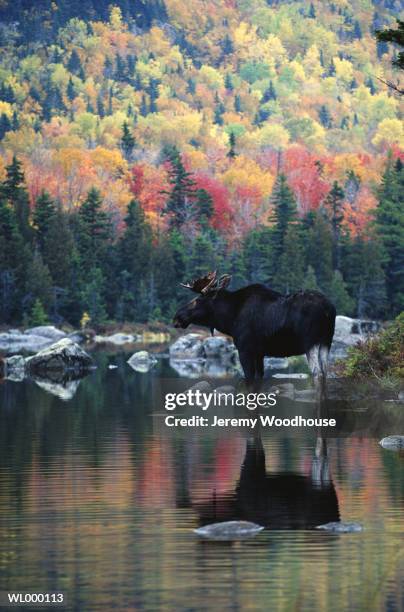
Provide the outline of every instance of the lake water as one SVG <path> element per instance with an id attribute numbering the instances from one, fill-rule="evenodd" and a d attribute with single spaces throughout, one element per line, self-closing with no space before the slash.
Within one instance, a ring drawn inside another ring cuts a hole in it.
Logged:
<path id="1" fill-rule="evenodd" d="M 262 429 L 259 436 L 241 428 L 169 428 L 164 425 L 165 410 L 160 401 L 162 381 L 176 376 L 163 359 L 148 375 L 132 371 L 126 363 L 127 355 L 98 352 L 98 369 L 81 381 L 72 399 L 62 400 L 30 380 L 21 383 L 3 382 L 0 386 L 0 591 L 63 592 L 70 610 L 144 610 L 148 611 L 285 610 L 404 610 L 404 455 L 381 448 L 378 442 L 382 436 L 404 432 L 403 406 L 385 402 L 330 402 L 326 410 L 336 418 L 338 427 L 321 440 L 316 429 Z M 202 540 L 192 531 L 203 524 L 234 519 L 254 520 L 267 528 L 249 540 L 224 542 Z M 312 416 L 315 412 L 313 404 L 281 399 L 271 414 Z M 338 520 L 362 523 L 362 533 L 334 534 L 313 529 L 317 524 Z M 108 363 L 118 364 L 118 369 L 108 369 Z"/>

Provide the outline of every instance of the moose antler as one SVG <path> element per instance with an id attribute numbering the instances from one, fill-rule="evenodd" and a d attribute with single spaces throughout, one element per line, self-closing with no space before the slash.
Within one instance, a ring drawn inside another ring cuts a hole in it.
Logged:
<path id="1" fill-rule="evenodd" d="M 217 271 L 213 271 L 200 278 L 194 280 L 187 284 L 181 283 L 179 284 L 183 287 L 191 290 L 197 293 L 204 294 L 215 285 L 217 278 Z"/>
<path id="2" fill-rule="evenodd" d="M 217 271 L 213 271 L 202 277 L 194 280 L 190 283 L 185 284 L 181 283 L 182 287 L 192 290 L 194 292 L 199 293 L 203 295 L 207 293 L 212 290 L 216 290 L 225 289 L 229 284 L 231 280 L 231 275 L 226 274 L 222 275 L 218 280 L 217 277 Z"/>

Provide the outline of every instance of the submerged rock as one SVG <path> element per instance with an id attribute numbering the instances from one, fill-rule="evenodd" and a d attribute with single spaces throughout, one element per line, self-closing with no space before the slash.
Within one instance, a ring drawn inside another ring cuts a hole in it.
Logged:
<path id="1" fill-rule="evenodd" d="M 229 521 L 225 522 L 212 524 L 193 530 L 199 536 L 207 539 L 220 540 L 230 540 L 245 539 L 254 536 L 263 530 L 264 527 L 249 521 Z"/>
<path id="2" fill-rule="evenodd" d="M 309 378 L 309 375 L 306 373 L 277 373 L 272 375 L 273 378 L 282 379 L 292 379 L 303 380 Z"/>
<path id="3" fill-rule="evenodd" d="M 316 526 L 316 529 L 337 533 L 352 533 L 359 532 L 363 531 L 363 527 L 361 524 L 353 522 L 352 523 L 346 522 L 330 522 L 322 525 Z"/>
<path id="4" fill-rule="evenodd" d="M 143 350 L 144 351 L 139 351 L 133 354 L 127 362 L 133 370 L 141 373 L 145 373 L 149 371 L 151 367 L 157 363 L 157 359 L 147 351 Z"/>
<path id="5" fill-rule="evenodd" d="M 404 435 L 392 435 L 382 439 L 379 443 L 384 449 L 393 450 L 403 450 L 404 448 Z"/>
<path id="6" fill-rule="evenodd" d="M 40 351 L 35 355 L 26 359 L 26 367 L 28 372 L 33 373 L 42 373 L 51 371 L 72 370 L 79 372 L 86 370 L 92 365 L 92 359 L 81 347 L 68 338 L 63 339 Z"/>

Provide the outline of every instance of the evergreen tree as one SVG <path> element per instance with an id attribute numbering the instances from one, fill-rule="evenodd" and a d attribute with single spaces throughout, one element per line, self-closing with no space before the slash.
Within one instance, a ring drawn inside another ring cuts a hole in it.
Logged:
<path id="1" fill-rule="evenodd" d="M 106 321 L 107 317 L 105 302 L 103 297 L 105 280 L 103 275 L 101 269 L 97 267 L 92 267 L 89 272 L 88 279 L 83 288 L 81 297 L 84 311 L 88 313 L 90 317 L 90 322 L 95 325 L 103 324 Z"/>
<path id="2" fill-rule="evenodd" d="M 195 190 L 195 208 L 198 216 L 202 221 L 211 218 L 214 212 L 213 201 L 212 197 L 209 192 L 202 188 Z"/>
<path id="3" fill-rule="evenodd" d="M 232 53 L 233 53 L 234 49 L 233 43 L 229 35 L 227 34 L 226 34 L 221 44 L 222 49 L 224 55 L 228 55 Z"/>
<path id="4" fill-rule="evenodd" d="M 236 137 L 234 133 L 235 132 L 230 132 L 229 139 L 229 150 L 227 153 L 227 157 L 231 159 L 234 159 L 237 155 L 235 148 L 236 146 Z"/>
<path id="5" fill-rule="evenodd" d="M 103 101 L 103 97 L 101 93 L 99 93 L 97 97 L 97 102 L 96 100 L 97 106 L 97 113 L 100 118 L 104 118 L 105 116 L 105 110 Z"/>
<path id="6" fill-rule="evenodd" d="M 223 103 L 220 99 L 217 92 L 216 91 L 215 100 L 214 119 L 214 123 L 218 125 L 223 125 L 223 115 L 225 111 L 225 108 Z"/>
<path id="7" fill-rule="evenodd" d="M 39 300 L 48 313 L 52 306 L 52 280 L 48 266 L 44 263 L 41 255 L 39 251 L 35 250 L 33 257 L 29 263 L 27 268 L 25 290 L 25 308 L 31 309 L 36 300 Z"/>
<path id="8" fill-rule="evenodd" d="M 320 291 L 329 294 L 330 289 L 333 276 L 332 257 L 332 233 L 328 222 L 321 213 L 314 214 L 314 221 L 312 226 L 308 232 L 308 248 L 306 256 L 308 265 L 313 268 L 318 285 Z"/>
<path id="9" fill-rule="evenodd" d="M 78 76 L 82 69 L 82 66 L 80 58 L 76 49 L 74 47 L 68 61 L 67 67 L 70 72 Z"/>
<path id="10" fill-rule="evenodd" d="M 277 100 L 277 95 L 272 81 L 271 79 L 269 86 L 265 91 L 262 98 L 261 103 L 266 103 L 272 100 Z"/>
<path id="11" fill-rule="evenodd" d="M 0 319 L 4 322 L 10 322 L 17 319 L 20 313 L 22 288 L 25 276 L 25 270 L 29 257 L 28 246 L 24 242 L 19 230 L 17 221 L 14 209 L 9 205 L 4 197 L 0 197 Z"/>
<path id="12" fill-rule="evenodd" d="M 308 12 L 308 17 L 312 19 L 316 19 L 316 13 L 315 8 L 313 4 L 314 3 L 310 3 L 309 14 Z"/>
<path id="13" fill-rule="evenodd" d="M 145 94 L 142 94 L 140 109 L 140 113 L 143 117 L 147 116 L 149 111 L 148 109 L 147 102 Z"/>
<path id="14" fill-rule="evenodd" d="M 233 91 L 234 88 L 232 78 L 230 74 L 231 73 L 226 73 L 225 78 L 225 87 L 229 92 Z"/>
<path id="15" fill-rule="evenodd" d="M 379 201 L 375 213 L 375 228 L 384 250 L 385 256 L 384 270 L 386 275 L 387 291 L 388 298 L 391 309 L 391 316 L 396 316 L 404 307 L 404 211 L 403 207 L 404 179 L 404 171 L 402 162 L 398 158 L 395 162 L 390 155 L 386 168 L 379 193 Z"/>
<path id="16" fill-rule="evenodd" d="M 232 285 L 233 289 L 238 289 L 246 284 L 246 267 L 244 257 L 244 250 L 237 248 L 233 248 L 227 255 L 225 264 L 225 268 L 226 272 L 232 276 Z"/>
<path id="17" fill-rule="evenodd" d="M 292 293 L 302 289 L 304 281 L 304 257 L 303 246 L 301 236 L 301 229 L 297 223 L 289 223 L 284 239 L 283 251 L 279 261 L 279 265 L 275 273 L 274 282 L 274 288 L 283 293 Z"/>
<path id="18" fill-rule="evenodd" d="M 156 102 L 159 96 L 159 90 L 158 88 L 159 84 L 159 80 L 152 78 L 150 81 L 149 89 L 150 103 L 149 112 L 152 113 L 156 113 L 158 110 Z"/>
<path id="19" fill-rule="evenodd" d="M 111 222 L 108 216 L 102 209 L 102 201 L 100 193 L 96 188 L 92 188 L 88 193 L 86 198 L 79 210 L 78 241 L 78 246 L 84 270 L 89 270 L 93 268 L 102 267 L 102 263 L 106 260 L 108 248 L 110 244 L 112 236 L 112 229 Z"/>
<path id="20" fill-rule="evenodd" d="M 349 294 L 347 290 L 346 284 L 340 271 L 335 269 L 333 276 L 328 296 L 334 304 L 336 308 L 338 314 L 349 316 L 352 312 L 353 306 L 353 301 Z"/>
<path id="21" fill-rule="evenodd" d="M 14 155 L 10 164 L 6 168 L 6 178 L 1 187 L 1 193 L 9 202 L 15 211 L 18 227 L 21 234 L 26 241 L 30 243 L 32 233 L 29 221 L 30 212 L 29 199 L 25 184 L 25 180 L 24 173 L 22 169 L 22 165 L 15 155 Z"/>
<path id="22" fill-rule="evenodd" d="M 319 119 L 321 124 L 327 129 L 331 128 L 332 126 L 332 119 L 328 108 L 325 104 L 320 107 L 319 114 Z"/>
<path id="23" fill-rule="evenodd" d="M 36 241 L 43 255 L 46 240 L 52 218 L 56 215 L 56 206 L 46 191 L 43 191 L 38 197 L 36 201 L 33 215 L 33 219 Z"/>
<path id="24" fill-rule="evenodd" d="M 7 114 L 6 113 L 2 113 L 0 117 L 0 140 L 2 140 L 6 134 L 6 133 L 12 129 L 12 125 L 10 120 Z"/>
<path id="25" fill-rule="evenodd" d="M 239 95 L 237 93 L 234 98 L 234 108 L 235 112 L 240 113 L 242 112 L 241 101 L 241 99 Z"/>
<path id="26" fill-rule="evenodd" d="M 271 273 L 273 266 L 272 233 L 269 227 L 262 227 L 264 228 L 251 230 L 246 236 L 244 240 L 242 257 L 245 263 L 246 275 L 246 281 L 249 283 L 268 283 L 271 278 Z"/>
<path id="27" fill-rule="evenodd" d="M 312 266 L 310 264 L 307 268 L 303 282 L 302 288 L 305 290 L 318 291 L 317 279 L 316 278 L 315 272 Z"/>
<path id="28" fill-rule="evenodd" d="M 44 325 L 48 324 L 49 320 L 45 310 L 41 301 L 38 297 L 34 302 L 29 315 L 28 320 L 28 325 L 32 326 L 32 327 Z"/>
<path id="29" fill-rule="evenodd" d="M 179 151 L 174 146 L 168 153 L 167 158 L 169 162 L 169 178 L 170 190 L 163 192 L 169 196 L 162 214 L 170 214 L 169 226 L 179 228 L 189 219 L 194 216 L 195 210 L 193 206 L 193 202 L 195 195 L 195 183 L 191 174 L 185 170 Z"/>
<path id="30" fill-rule="evenodd" d="M 338 183 L 337 181 L 334 181 L 333 186 L 325 200 L 324 205 L 330 220 L 333 238 L 333 265 L 334 269 L 340 269 L 340 244 L 342 225 L 344 217 L 344 203 L 345 195 L 344 191 Z"/>
<path id="31" fill-rule="evenodd" d="M 280 264 L 280 259 L 283 253 L 285 237 L 290 223 L 296 220 L 297 212 L 297 207 L 293 192 L 288 185 L 286 176 L 283 173 L 279 174 L 274 187 L 272 195 L 273 214 L 270 219 L 273 224 L 272 236 L 273 264 L 274 272 Z"/>
<path id="32" fill-rule="evenodd" d="M 67 96 L 71 103 L 75 98 L 76 96 L 76 92 L 72 78 L 70 76 L 66 92 Z"/>
<path id="33" fill-rule="evenodd" d="M 136 140 L 130 131 L 127 121 L 124 121 L 122 128 L 121 144 L 121 148 L 126 160 L 129 162 L 132 160 L 133 151 L 136 144 Z"/>

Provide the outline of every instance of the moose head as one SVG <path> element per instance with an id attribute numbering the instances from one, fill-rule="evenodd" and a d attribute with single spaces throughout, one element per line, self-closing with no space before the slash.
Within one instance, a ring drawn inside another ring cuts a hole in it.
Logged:
<path id="1" fill-rule="evenodd" d="M 206 326 L 212 329 L 216 326 L 213 324 L 215 301 L 219 292 L 227 287 L 231 280 L 231 276 L 226 274 L 218 278 L 217 271 L 213 271 L 204 276 L 185 284 L 181 283 L 181 286 L 190 290 L 199 295 L 182 307 L 176 312 L 173 323 L 176 328 L 186 328 L 191 324 Z"/>

